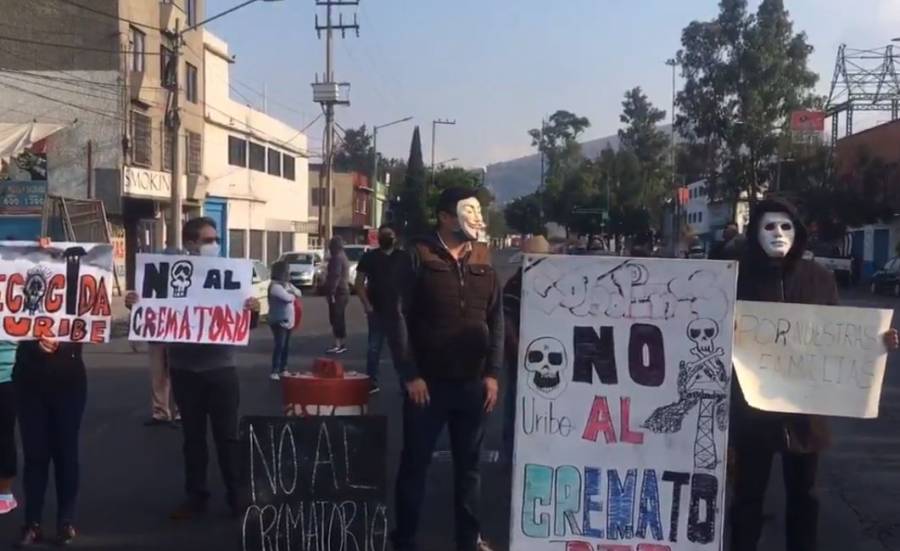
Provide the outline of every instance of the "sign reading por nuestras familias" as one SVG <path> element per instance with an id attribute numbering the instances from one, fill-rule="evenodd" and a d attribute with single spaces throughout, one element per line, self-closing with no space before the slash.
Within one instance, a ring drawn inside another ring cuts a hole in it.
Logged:
<path id="1" fill-rule="evenodd" d="M 252 277 L 252 261 L 244 259 L 232 259 L 217 257 L 153 254 L 137 254 L 136 259 L 136 289 L 140 300 L 132 307 L 129 331 L 129 340 L 144 341 L 246 345 L 249 339 L 252 313 L 244 308 L 245 301 L 253 296 Z"/>
<path id="2" fill-rule="evenodd" d="M 528 256 L 524 260 L 516 412 L 516 430 L 510 548 L 519 551 L 675 551 L 720 550 L 722 542 L 733 319 L 737 263 L 612 257 Z"/>
<path id="3" fill-rule="evenodd" d="M 112 266 L 112 247 L 106 244 L 70 243 L 63 242 L 46 245 L 28 241 L 9 241 L 0 243 L 0 340 L 33 340 L 45 338 L 68 342 L 83 342 L 102 343 L 108 341 L 111 327 L 110 287 L 113 283 Z"/>
<path id="4" fill-rule="evenodd" d="M 866 418 L 877 417 L 887 353 L 881 336 L 890 328 L 892 310 L 741 301 L 737 304 L 734 361 L 735 369 L 745 398 L 752 407 L 768 411 Z"/>

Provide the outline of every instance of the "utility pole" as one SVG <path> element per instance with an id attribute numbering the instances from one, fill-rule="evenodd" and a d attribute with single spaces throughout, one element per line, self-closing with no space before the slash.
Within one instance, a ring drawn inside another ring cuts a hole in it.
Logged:
<path id="1" fill-rule="evenodd" d="M 324 25 L 320 25 L 318 13 L 315 19 L 315 28 L 320 40 L 325 30 L 326 44 L 326 67 L 321 83 L 317 74 L 313 89 L 314 101 L 321 104 L 325 114 L 324 161 L 326 190 L 324 196 L 324 201 L 327 205 L 324 227 L 320 216 L 319 225 L 319 234 L 325 243 L 333 236 L 334 207 L 334 183 L 333 173 L 335 120 L 334 122 L 335 105 L 349 105 L 349 83 L 337 83 L 334 78 L 333 55 L 333 31 L 340 31 L 342 38 L 346 38 L 346 30 L 352 30 L 359 36 L 359 27 L 355 13 L 352 23 L 344 23 L 342 14 L 338 14 L 338 22 L 334 23 L 333 8 L 345 6 L 357 6 L 360 0 L 316 0 L 316 5 L 326 7 L 326 21 Z M 323 199 L 320 185 L 320 200 Z"/>
<path id="2" fill-rule="evenodd" d="M 446 119 L 437 119 L 432 121 L 432 129 L 431 152 L 431 187 L 434 188 L 435 182 L 435 155 L 436 133 L 436 128 L 438 124 L 449 125 L 455 125 L 457 121 Z"/>
<path id="3" fill-rule="evenodd" d="M 413 116 L 408 116 L 385 124 L 377 125 L 373 125 L 372 130 L 373 141 L 372 142 L 372 161 L 371 186 L 375 194 L 372 211 L 372 226 L 377 228 L 383 222 L 378 215 L 375 203 L 378 203 L 379 191 L 381 190 L 378 178 L 378 168 L 379 162 L 377 146 L 377 142 L 378 130 L 412 120 Z"/>
<path id="4" fill-rule="evenodd" d="M 676 90 L 676 69 L 679 63 L 673 58 L 666 61 L 666 64 L 672 68 L 672 104 L 670 138 L 670 158 L 671 188 L 675 193 L 675 198 L 673 214 L 673 253 L 677 256 L 680 239 L 681 221 L 681 193 L 677 186 L 676 179 L 675 128 Z"/>
<path id="5" fill-rule="evenodd" d="M 171 91 L 172 100 L 170 104 L 170 110 L 167 114 L 166 121 L 167 127 L 172 134 L 171 168 L 170 185 L 171 190 L 170 203 L 170 218 L 168 228 L 167 244 L 169 248 L 180 251 L 182 247 L 181 229 L 183 225 L 183 213 L 182 209 L 183 199 L 181 192 L 180 164 L 181 144 L 180 93 L 179 79 L 182 42 L 182 35 L 180 31 L 180 21 L 176 19 L 172 61 L 174 65 L 170 70 L 172 86 Z"/>

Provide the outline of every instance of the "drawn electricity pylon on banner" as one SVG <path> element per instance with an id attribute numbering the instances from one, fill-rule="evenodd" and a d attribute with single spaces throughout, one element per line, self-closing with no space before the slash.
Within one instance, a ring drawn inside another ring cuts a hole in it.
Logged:
<path id="1" fill-rule="evenodd" d="M 721 431 L 726 430 L 728 414 L 726 397 L 729 381 L 724 362 L 725 354 L 724 349 L 714 344 L 719 332 L 719 326 L 713 319 L 699 318 L 688 324 L 687 335 L 694 345 L 690 352 L 696 359 L 680 363 L 678 382 L 679 401 L 657 408 L 641 426 L 655 433 L 675 433 L 681 431 L 684 419 L 697 406 L 698 414 L 694 447 L 694 468 L 714 470 L 720 461 L 716 448 L 715 437 L 716 424 Z"/>

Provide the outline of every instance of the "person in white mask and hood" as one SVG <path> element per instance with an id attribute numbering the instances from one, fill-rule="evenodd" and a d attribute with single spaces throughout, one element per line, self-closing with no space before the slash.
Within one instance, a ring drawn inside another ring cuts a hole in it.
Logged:
<path id="1" fill-rule="evenodd" d="M 207 418 L 211 427 L 225 490 L 226 503 L 233 515 L 239 515 L 238 479 L 239 475 L 238 423 L 239 385 L 237 372 L 236 347 L 231 345 L 170 343 L 165 346 L 174 397 L 181 414 L 184 440 L 185 480 L 186 500 L 169 515 L 174 520 L 188 520 L 206 512 L 209 495 L 207 484 Z M 220 240 L 215 221 L 207 216 L 190 219 L 183 227 L 182 236 L 185 252 L 191 255 L 213 257 L 220 256 Z M 258 299 L 250 298 L 245 302 L 245 308 L 255 313 L 259 311 Z M 138 300 L 138 294 L 132 291 L 126 297 L 126 304 L 130 309 Z"/>

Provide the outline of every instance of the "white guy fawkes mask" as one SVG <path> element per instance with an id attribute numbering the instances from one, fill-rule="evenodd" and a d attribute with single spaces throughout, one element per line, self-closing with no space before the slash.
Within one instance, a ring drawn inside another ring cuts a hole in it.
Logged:
<path id="1" fill-rule="evenodd" d="M 768 257 L 773 258 L 785 258 L 793 246 L 795 239 L 795 225 L 790 216 L 785 213 L 779 212 L 768 212 L 763 214 L 758 229 L 758 238 L 760 245 Z"/>
<path id="2" fill-rule="evenodd" d="M 463 199 L 457 203 L 457 215 L 461 231 L 465 236 L 467 240 L 476 241 L 484 241 L 486 226 L 482 214 L 481 206 L 477 198 L 473 198 Z"/>

